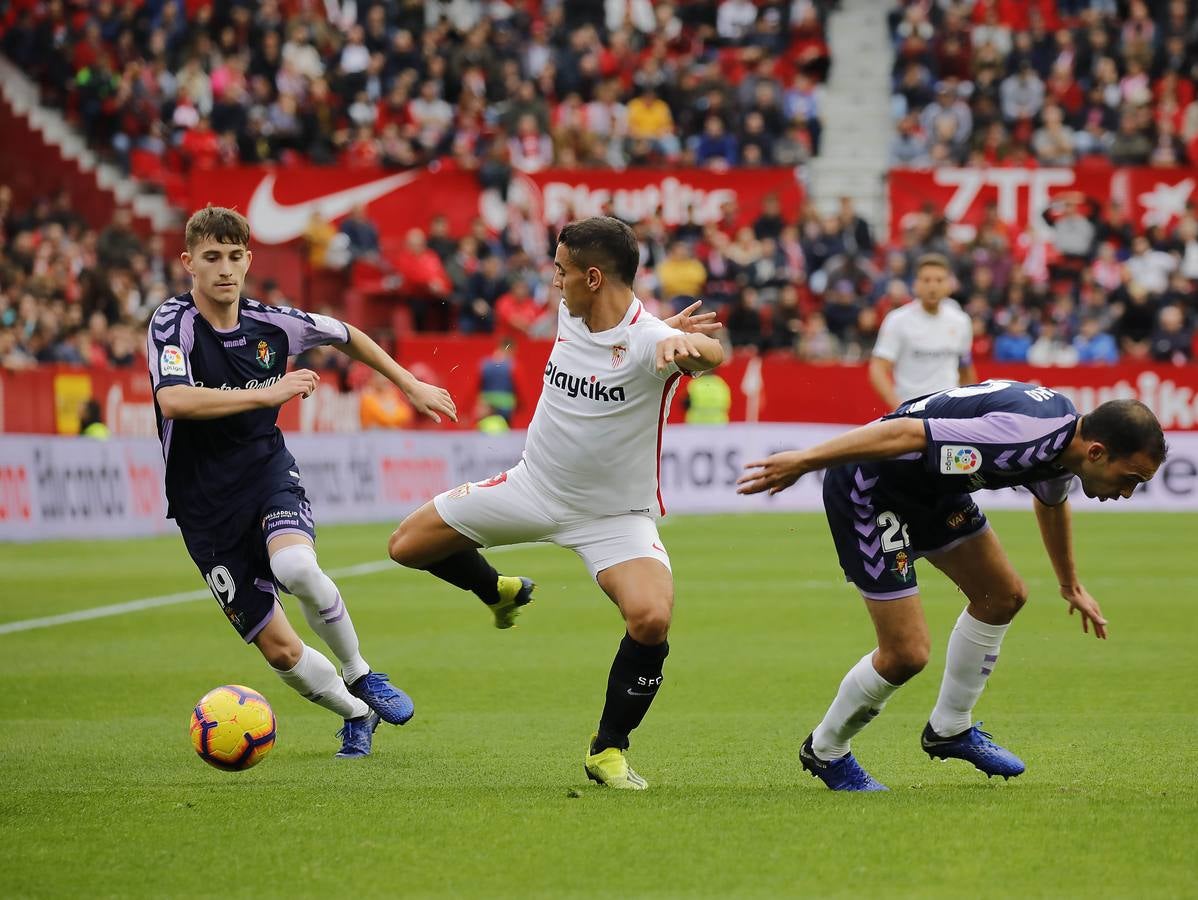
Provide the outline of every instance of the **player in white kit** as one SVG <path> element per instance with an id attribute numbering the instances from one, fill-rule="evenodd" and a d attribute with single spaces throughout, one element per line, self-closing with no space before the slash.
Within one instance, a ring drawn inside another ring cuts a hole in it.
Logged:
<path id="1" fill-rule="evenodd" d="M 585 759 L 585 772 L 590 779 L 615 788 L 644 789 L 648 784 L 629 767 L 625 756 L 631 731 L 640 724 L 660 686 L 673 604 L 673 584 L 669 558 L 655 525 L 665 510 L 659 483 L 660 445 L 672 395 L 682 374 L 706 372 L 723 362 L 723 347 L 708 334 L 718 330 L 713 314 L 690 316 L 697 304 L 663 322 L 648 312 L 631 291 L 640 255 L 632 229 L 613 217 L 594 217 L 566 225 L 558 236 L 553 287 L 561 292 L 556 341 L 545 369 L 543 390 L 529 428 L 522 461 L 507 472 L 442 493 L 405 519 L 389 540 L 390 557 L 400 564 L 424 570 L 473 593 L 490 606 L 498 628 L 508 628 L 532 594 L 532 580 L 498 574 L 477 549 L 523 542 L 551 542 L 575 551 L 625 619 L 626 631 L 609 673 L 605 706 Z"/>
<path id="2" fill-rule="evenodd" d="M 889 411 L 904 401 L 978 381 L 971 357 L 972 325 L 970 317 L 950 295 L 952 288 L 951 270 L 946 258 L 938 254 L 928 254 L 917 260 L 914 293 L 916 300 L 890 312 L 882 322 L 869 365 L 869 379 Z"/>

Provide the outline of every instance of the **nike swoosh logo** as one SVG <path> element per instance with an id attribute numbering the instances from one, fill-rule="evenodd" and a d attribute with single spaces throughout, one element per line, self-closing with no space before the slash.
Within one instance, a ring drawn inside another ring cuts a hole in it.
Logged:
<path id="1" fill-rule="evenodd" d="M 665 552 L 664 547 L 659 546 L 657 543 L 652 543 L 651 546 L 656 549 L 663 553 Z"/>
<path id="2" fill-rule="evenodd" d="M 568 342 L 571 340 L 566 338 L 561 337 L 557 337 L 557 342 Z"/>
<path id="3" fill-rule="evenodd" d="M 359 204 L 365 205 L 420 177 L 420 172 L 408 172 L 389 176 L 296 204 L 283 205 L 275 200 L 273 190 L 277 177 L 276 173 L 270 173 L 263 177 L 255 189 L 248 206 L 247 217 L 255 240 L 265 244 L 279 244 L 298 238 L 304 233 L 313 212 L 319 212 L 326 220 L 334 220 L 348 213 Z"/>
<path id="4" fill-rule="evenodd" d="M 627 694 L 631 696 L 649 697 L 654 696 L 656 692 L 636 692 L 630 689 L 627 689 Z"/>

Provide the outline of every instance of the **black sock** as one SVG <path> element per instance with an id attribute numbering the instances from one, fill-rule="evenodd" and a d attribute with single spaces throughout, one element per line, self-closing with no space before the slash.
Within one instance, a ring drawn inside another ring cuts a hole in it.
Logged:
<path id="1" fill-rule="evenodd" d="M 428 572 L 460 589 L 471 591 L 488 605 L 496 603 L 499 599 L 497 582 L 498 573 L 475 548 L 455 554 L 424 568 Z"/>
<path id="2" fill-rule="evenodd" d="M 668 641 L 656 646 L 650 646 L 639 643 L 626 634 L 622 640 L 609 674 L 606 699 L 592 753 L 613 747 L 623 750 L 629 747 L 629 733 L 639 725 L 647 712 L 662 682 L 663 665 L 669 651 Z"/>

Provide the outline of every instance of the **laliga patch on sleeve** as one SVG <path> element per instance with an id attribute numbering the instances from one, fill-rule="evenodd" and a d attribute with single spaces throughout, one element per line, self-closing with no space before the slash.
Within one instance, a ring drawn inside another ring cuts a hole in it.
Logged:
<path id="1" fill-rule="evenodd" d="M 939 469 L 940 473 L 952 475 L 973 473 L 981 467 L 982 461 L 982 454 L 977 448 L 967 445 L 943 445 L 940 451 L 940 462 Z"/>
<path id="2" fill-rule="evenodd" d="M 159 371 L 161 375 L 185 376 L 187 372 L 183 354 L 180 348 L 172 345 L 164 347 L 161 353 Z"/>

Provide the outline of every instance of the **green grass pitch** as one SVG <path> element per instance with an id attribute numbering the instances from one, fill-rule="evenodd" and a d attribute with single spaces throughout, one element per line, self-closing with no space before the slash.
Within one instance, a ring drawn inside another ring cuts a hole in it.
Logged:
<path id="1" fill-rule="evenodd" d="M 631 762 L 652 784 L 643 794 L 604 792 L 582 776 L 583 748 L 596 722 L 621 623 L 572 553 L 552 547 L 520 547 L 493 557 L 501 570 L 536 577 L 539 595 L 514 631 L 496 632 L 479 602 L 421 573 L 391 570 L 340 580 L 370 662 L 414 695 L 418 714 L 406 728 L 380 728 L 371 759 L 335 761 L 337 719 L 287 690 L 239 640 L 209 599 L 56 627 L 0 635 L 0 896 L 229 897 L 874 897 L 1195 896 L 1196 750 L 1194 631 L 1198 514 L 1090 514 L 1074 519 L 1080 571 L 1111 623 L 1111 641 L 1098 642 L 1067 616 L 1030 512 L 992 515 L 996 528 L 1033 593 L 1010 634 L 977 716 L 1028 763 L 1028 773 L 1010 782 L 991 781 L 962 762 L 932 763 L 917 741 L 936 694 L 946 640 L 963 600 L 929 564 L 918 566 L 933 638 L 933 662 L 853 745 L 858 757 L 892 792 L 875 796 L 835 796 L 799 769 L 797 744 L 819 719 L 845 670 L 872 646 L 868 619 L 854 590 L 843 584 L 822 515 L 682 517 L 663 526 L 677 577 L 676 615 L 664 689 L 632 744 Z M 0 546 L 0 621 L 13 621 L 204 587 L 176 536 L 152 540 Z M 264 691 L 279 716 L 279 743 L 259 768 L 231 775 L 206 767 L 189 747 L 189 708 L 207 689 L 231 681 Z M 322 528 L 321 559 L 330 570 L 382 558 L 387 525 Z M 290 619 L 307 635 L 294 598 L 285 599 Z"/>

